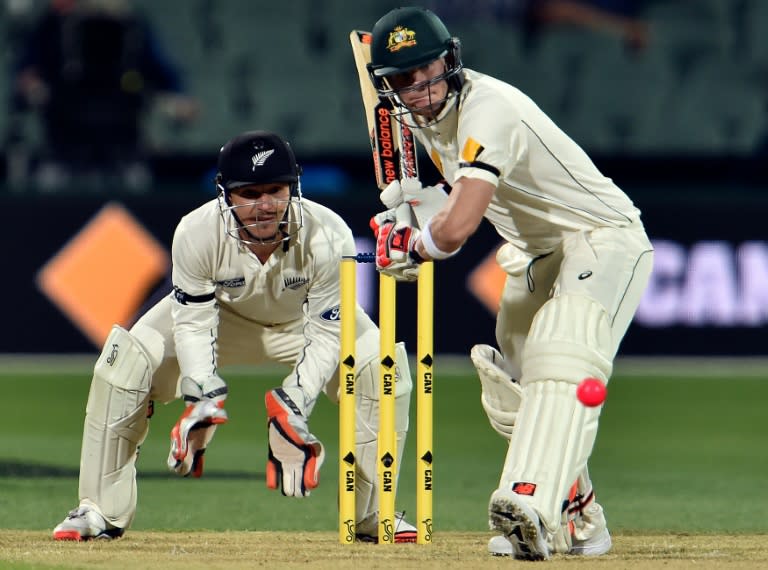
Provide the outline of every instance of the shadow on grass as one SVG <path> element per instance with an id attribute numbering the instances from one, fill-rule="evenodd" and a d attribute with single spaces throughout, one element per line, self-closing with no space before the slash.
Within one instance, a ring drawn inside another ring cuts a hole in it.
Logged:
<path id="1" fill-rule="evenodd" d="M 37 478 L 79 478 L 79 469 L 54 465 L 39 464 L 16 461 L 0 460 L 0 477 Z M 212 470 L 205 472 L 203 479 L 241 480 L 250 480 L 265 481 L 265 474 L 261 472 L 235 471 L 220 471 Z M 142 470 L 139 464 L 137 471 L 137 479 L 177 479 L 178 477 L 169 471 L 157 470 Z"/>

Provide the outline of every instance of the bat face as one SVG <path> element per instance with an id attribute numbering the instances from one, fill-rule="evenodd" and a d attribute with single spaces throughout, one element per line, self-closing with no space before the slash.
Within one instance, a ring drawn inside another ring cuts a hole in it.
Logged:
<path id="1" fill-rule="evenodd" d="M 371 36 L 369 32 L 355 30 L 350 33 L 350 40 L 355 61 L 358 72 L 374 163 L 374 167 L 377 184 L 382 191 L 391 182 L 398 179 L 418 177 L 418 170 L 416 146 L 412 131 L 404 124 L 393 117 L 393 103 L 387 98 L 380 98 L 371 81 L 366 66 L 371 60 Z"/>

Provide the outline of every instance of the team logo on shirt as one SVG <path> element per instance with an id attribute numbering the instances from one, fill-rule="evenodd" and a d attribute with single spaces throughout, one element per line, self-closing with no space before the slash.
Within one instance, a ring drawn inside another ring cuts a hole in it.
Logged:
<path id="1" fill-rule="evenodd" d="M 308 278 L 298 275 L 300 276 L 290 276 L 284 278 L 284 289 L 298 290 L 304 286 L 309 282 Z"/>
<path id="2" fill-rule="evenodd" d="M 393 31 L 388 35 L 387 48 L 391 52 L 396 52 L 403 48 L 415 46 L 417 44 L 415 36 L 415 32 L 402 26 L 396 26 Z"/>
<path id="3" fill-rule="evenodd" d="M 340 321 L 340 305 L 336 305 L 322 313 L 321 316 L 322 319 L 328 321 Z"/>
<path id="4" fill-rule="evenodd" d="M 214 282 L 220 286 L 227 288 L 236 288 L 241 287 L 245 285 L 245 277 L 235 277 L 237 278 L 227 279 Z"/>

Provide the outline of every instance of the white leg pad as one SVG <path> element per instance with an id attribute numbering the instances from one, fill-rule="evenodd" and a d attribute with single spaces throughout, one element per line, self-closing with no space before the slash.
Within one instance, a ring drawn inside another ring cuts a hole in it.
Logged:
<path id="1" fill-rule="evenodd" d="M 562 295 L 550 299 L 537 313 L 531 327 L 529 337 L 523 349 L 521 385 L 543 379 L 557 379 L 577 383 L 589 376 L 607 382 L 611 374 L 615 349 L 610 325 L 606 311 L 600 304 L 588 297 L 580 295 Z"/>
<path id="2" fill-rule="evenodd" d="M 546 303 L 537 314 L 524 350 L 522 369 L 523 401 L 518 414 L 514 436 L 511 440 L 499 486 L 525 495 L 550 533 L 557 532 L 561 522 L 561 514 L 573 483 L 585 468 L 596 438 L 600 408 L 588 408 L 578 401 L 575 394 L 577 386 L 585 377 L 596 377 L 606 383 L 612 370 L 613 346 L 609 322 L 604 308 L 586 296 L 566 295 L 555 297 Z"/>
<path id="3" fill-rule="evenodd" d="M 356 397 L 358 403 L 356 413 L 356 533 L 374 536 L 378 534 L 377 514 L 378 510 L 377 473 L 378 455 L 377 436 L 379 424 L 378 360 L 374 360 L 362 366 L 358 373 Z M 401 465 L 409 422 L 410 396 L 412 389 L 412 380 L 407 353 L 403 343 L 397 343 L 396 348 L 396 358 L 397 366 L 395 396 L 395 424 L 397 443 L 397 466 Z M 397 469 L 395 481 L 396 487 L 401 469 Z"/>
<path id="4" fill-rule="evenodd" d="M 522 398 L 522 389 L 515 379 L 504 369 L 504 360 L 499 351 L 488 345 L 474 345 L 471 351 L 470 356 L 478 374 L 482 386 L 481 403 L 494 430 L 507 440 L 511 439 L 518 411 Z"/>
<path id="5" fill-rule="evenodd" d="M 137 497 L 135 463 L 138 450 L 148 431 L 147 417 L 152 370 L 145 350 L 126 330 L 116 325 L 112 330 L 95 365 L 86 411 L 81 457 L 79 493 L 81 501 L 95 506 L 110 524 L 122 528 L 129 526 L 135 514 Z"/>

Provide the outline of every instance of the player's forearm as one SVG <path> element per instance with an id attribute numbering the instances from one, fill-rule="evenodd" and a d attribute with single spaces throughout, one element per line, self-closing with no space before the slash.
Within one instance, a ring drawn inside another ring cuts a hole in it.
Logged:
<path id="1" fill-rule="evenodd" d="M 311 319 L 304 327 L 304 336 L 307 340 L 302 351 L 302 356 L 296 363 L 293 369 L 285 378 L 282 383 L 283 387 L 299 387 L 304 394 L 307 410 L 302 410 L 308 417 L 310 411 L 320 394 L 336 372 L 338 366 L 340 349 L 339 342 L 339 321 L 323 321 L 319 315 Z M 315 322 L 318 318 L 321 322 Z"/>
<path id="2" fill-rule="evenodd" d="M 177 307 L 173 309 L 174 325 L 174 340 L 177 358 L 182 377 L 189 377 L 195 379 L 204 379 L 217 374 L 217 355 L 216 344 L 218 325 L 218 313 L 214 305 L 210 307 L 199 307 L 192 309 L 188 307 Z"/>

